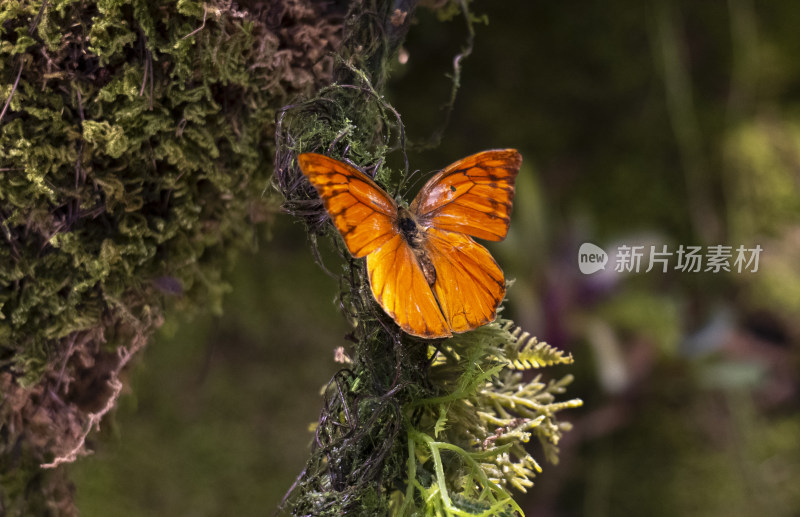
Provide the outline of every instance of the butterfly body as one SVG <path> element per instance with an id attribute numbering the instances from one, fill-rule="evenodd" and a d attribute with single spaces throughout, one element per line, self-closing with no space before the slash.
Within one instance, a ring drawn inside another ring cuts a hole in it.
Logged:
<path id="1" fill-rule="evenodd" d="M 412 250 L 422 272 L 429 286 L 433 286 L 437 278 L 435 266 L 426 251 L 425 244 L 426 238 L 425 229 L 418 224 L 414 215 L 408 210 L 401 207 L 398 210 L 397 225 L 399 232 L 405 241 Z"/>
<path id="2" fill-rule="evenodd" d="M 419 226 L 416 221 L 415 217 L 406 209 L 399 207 L 398 209 L 397 226 L 400 233 L 408 244 L 415 249 L 420 249 L 424 238 Z"/>
<path id="3" fill-rule="evenodd" d="M 446 337 L 473 329 L 494 320 L 497 308 L 505 293 L 505 281 L 502 271 L 486 249 L 471 238 L 501 241 L 507 233 L 516 176 L 521 163 L 521 156 L 513 149 L 482 152 L 463 159 L 445 168 L 428 181 L 408 208 L 400 206 L 370 178 L 350 165 L 319 154 L 305 153 L 298 156 L 300 168 L 317 190 L 333 222 L 354 257 L 366 257 L 368 277 L 373 295 L 384 310 L 406 333 L 425 338 Z"/>

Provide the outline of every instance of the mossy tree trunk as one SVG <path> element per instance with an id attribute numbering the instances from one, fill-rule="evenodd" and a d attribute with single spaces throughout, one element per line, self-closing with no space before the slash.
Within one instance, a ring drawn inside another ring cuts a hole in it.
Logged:
<path id="1" fill-rule="evenodd" d="M 4 515 L 68 515 L 74 513 L 70 483 L 56 466 L 84 454 L 84 440 L 116 402 L 121 389 L 120 371 L 162 322 L 165 302 L 182 310 L 218 312 L 226 286 L 222 272 L 242 243 L 248 243 L 275 208 L 261 196 L 271 174 L 275 112 L 297 95 L 308 95 L 331 80 L 334 53 L 339 47 L 346 8 L 301 0 L 270 2 L 182 1 L 178 2 L 34 0 L 3 3 L 0 12 L 0 366 L 0 513 Z"/>

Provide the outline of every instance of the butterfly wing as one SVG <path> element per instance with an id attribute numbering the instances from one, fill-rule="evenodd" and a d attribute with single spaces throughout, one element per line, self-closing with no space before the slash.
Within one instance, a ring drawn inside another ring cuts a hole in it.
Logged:
<path id="1" fill-rule="evenodd" d="M 496 315 L 496 310 L 505 295 L 505 282 L 503 273 L 486 248 L 478 244 L 468 236 L 461 233 L 443 231 L 436 228 L 430 228 L 426 231 L 425 250 L 436 272 L 436 279 L 432 287 L 448 325 L 452 331 L 457 333 L 468 331 L 493 321 Z"/>
<path id="2" fill-rule="evenodd" d="M 450 337 L 451 332 L 428 283 L 410 246 L 400 234 L 396 235 L 367 257 L 367 268 L 372 294 L 382 307 L 406 333 L 425 338 Z"/>
<path id="3" fill-rule="evenodd" d="M 298 164 L 317 191 L 334 224 L 341 234 L 350 253 L 357 258 L 365 256 L 379 248 L 397 234 L 393 224 L 397 216 L 397 207 L 394 201 L 370 178 L 350 165 L 323 155 L 314 153 L 303 153 L 298 156 Z"/>
<path id="4" fill-rule="evenodd" d="M 522 159 L 520 153 L 513 149 L 483 151 L 458 161 L 444 169 L 428 181 L 416 197 L 410 208 L 411 212 L 417 215 L 420 224 L 452 232 L 457 232 L 492 241 L 503 240 L 507 234 L 516 178 Z"/>
<path id="5" fill-rule="evenodd" d="M 372 293 L 385 312 L 392 317 L 406 333 L 427 338 L 447 337 L 451 334 L 412 249 L 396 229 L 397 207 L 394 201 L 370 178 L 347 164 L 320 154 L 305 153 L 298 156 L 299 166 L 317 190 L 334 224 L 342 235 L 351 254 L 355 257 L 367 256 L 367 269 Z"/>

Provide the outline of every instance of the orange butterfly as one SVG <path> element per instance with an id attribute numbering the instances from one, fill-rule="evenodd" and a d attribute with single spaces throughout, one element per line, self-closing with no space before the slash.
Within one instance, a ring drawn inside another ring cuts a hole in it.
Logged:
<path id="1" fill-rule="evenodd" d="M 407 209 L 399 205 L 370 178 L 350 165 L 320 154 L 306 153 L 298 155 L 299 166 L 317 190 L 334 224 L 341 234 L 350 253 L 357 258 L 366 256 L 368 276 L 373 295 L 384 310 L 406 333 L 425 338 L 439 338 L 474 329 L 494 320 L 497 307 L 505 295 L 505 280 L 501 270 L 488 251 L 469 236 L 497 242 L 506 237 L 514 192 L 514 184 L 522 159 L 516 149 L 483 151 L 451 164 L 428 181 Z"/>

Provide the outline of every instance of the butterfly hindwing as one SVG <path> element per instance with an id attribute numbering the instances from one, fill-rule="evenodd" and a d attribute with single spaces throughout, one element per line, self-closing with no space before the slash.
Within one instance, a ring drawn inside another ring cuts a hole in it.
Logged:
<path id="1" fill-rule="evenodd" d="M 397 214 L 397 207 L 394 201 L 370 178 L 350 165 L 320 154 L 312 153 L 303 153 L 298 156 L 298 164 L 318 192 L 334 224 L 341 234 L 350 253 L 356 258 L 365 256 L 383 245 L 398 233 L 392 226 Z"/>
<path id="2" fill-rule="evenodd" d="M 486 248 L 478 244 L 467 235 L 430 228 L 426 232 L 425 250 L 436 271 L 436 280 L 432 287 L 445 318 L 452 332 L 465 332 L 495 320 L 496 310 L 505 295 L 505 282 L 503 273 Z"/>
<path id="3" fill-rule="evenodd" d="M 410 208 L 418 217 L 421 224 L 452 232 L 457 232 L 492 241 L 503 240 L 507 234 L 516 178 L 521 162 L 521 155 L 514 149 L 484 151 L 460 160 L 445 168 L 426 183 L 413 202 Z"/>
<path id="4" fill-rule="evenodd" d="M 439 307 L 411 248 L 401 235 L 397 234 L 378 249 L 367 256 L 367 268 L 371 289 L 374 297 L 383 308 L 405 332 L 416 336 L 428 338 L 449 337 L 451 333 Z"/>

